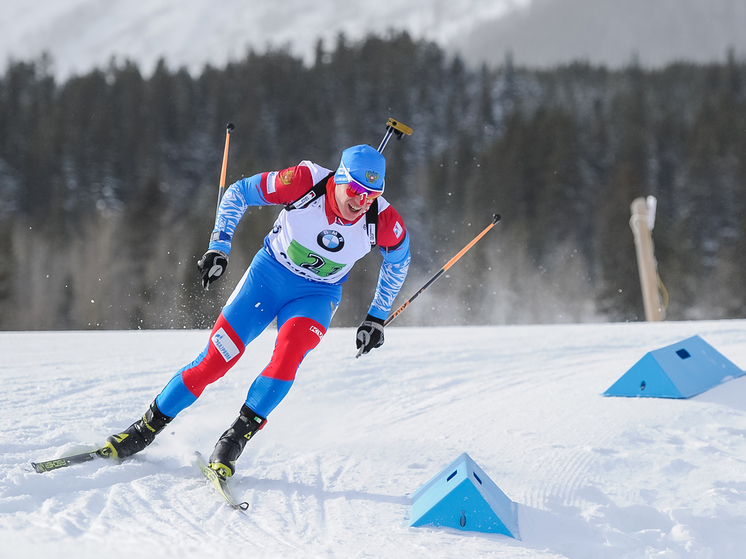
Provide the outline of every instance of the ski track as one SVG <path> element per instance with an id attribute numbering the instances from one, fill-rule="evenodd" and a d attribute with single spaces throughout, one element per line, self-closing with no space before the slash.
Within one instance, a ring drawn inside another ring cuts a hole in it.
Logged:
<path id="1" fill-rule="evenodd" d="M 101 556 L 128 557 L 134 554 L 184 558 L 241 552 L 256 557 L 524 557 L 589 559 L 627 557 L 736 558 L 746 541 L 746 378 L 737 379 L 690 400 L 606 398 L 599 395 L 646 352 L 698 333 L 737 365 L 746 366 L 746 320 L 695 323 L 388 329 L 384 348 L 355 360 L 352 329 L 331 329 L 317 350 L 308 355 L 291 392 L 244 454 L 231 487 L 237 498 L 251 503 L 247 513 L 229 509 L 193 465 L 193 450 L 209 453 L 215 440 L 234 418 L 252 381 L 272 354 L 274 332 L 265 333 L 250 346 L 247 357 L 163 432 L 152 447 L 117 466 L 101 459 L 39 476 L 28 462 L 84 450 L 136 419 L 173 373 L 194 358 L 207 341 L 207 331 L 4 333 L 0 335 L 4 391 L 0 396 L 0 537 L 13 556 L 36 557 L 73 553 L 82 558 Z M 412 493 L 465 450 L 517 505 L 521 541 L 501 536 L 428 528 L 412 529 L 407 526 Z"/>

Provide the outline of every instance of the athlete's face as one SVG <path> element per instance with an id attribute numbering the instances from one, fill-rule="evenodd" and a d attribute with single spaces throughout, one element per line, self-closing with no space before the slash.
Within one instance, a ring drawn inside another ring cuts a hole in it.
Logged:
<path id="1" fill-rule="evenodd" d="M 335 184 L 335 198 L 342 218 L 348 221 L 354 221 L 369 209 L 373 201 L 364 194 L 357 194 L 351 197 L 346 184 Z"/>

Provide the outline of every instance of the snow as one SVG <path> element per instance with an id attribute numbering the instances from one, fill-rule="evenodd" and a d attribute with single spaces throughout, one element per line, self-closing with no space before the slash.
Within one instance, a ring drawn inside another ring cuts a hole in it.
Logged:
<path id="1" fill-rule="evenodd" d="M 154 557 L 307 557 L 690 558 L 741 558 L 746 538 L 746 376 L 733 380 L 689 400 L 606 398 L 600 394 L 647 352 L 698 334 L 742 369 L 746 364 L 746 320 L 701 322 L 478 327 L 388 328 L 385 346 L 356 361 L 353 329 L 332 328 L 318 349 L 308 356 L 288 397 L 270 417 L 266 428 L 249 443 L 232 482 L 234 494 L 252 505 L 246 514 L 226 506 L 192 463 L 194 449 L 208 455 L 217 437 L 233 420 L 253 379 L 270 357 L 275 333 L 268 331 L 252 344 L 241 362 L 179 417 L 144 452 L 120 464 L 100 460 L 44 474 L 33 473 L 28 463 L 82 450 L 134 421 L 175 371 L 193 359 L 207 341 L 207 331 L 0 332 L 0 462 L 0 538 L 3 557 L 130 557 L 147 553 Z M 408 526 L 411 494 L 465 451 L 517 505 L 521 541 L 497 535 Z"/>

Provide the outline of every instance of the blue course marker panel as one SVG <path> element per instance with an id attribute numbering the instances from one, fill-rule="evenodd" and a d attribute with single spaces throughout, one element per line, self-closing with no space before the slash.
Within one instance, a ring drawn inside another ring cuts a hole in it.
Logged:
<path id="1" fill-rule="evenodd" d="M 410 526 L 414 527 L 428 525 L 444 527 L 465 531 L 472 531 L 501 534 L 519 539 L 517 512 L 517 507 L 467 454 L 463 453 L 455 460 L 413 494 Z"/>
<path id="2" fill-rule="evenodd" d="M 643 357 L 605 392 L 606 396 L 677 398 L 690 398 L 724 382 L 741 376 L 745 373 L 697 335 L 679 342 L 648 353 Z"/>

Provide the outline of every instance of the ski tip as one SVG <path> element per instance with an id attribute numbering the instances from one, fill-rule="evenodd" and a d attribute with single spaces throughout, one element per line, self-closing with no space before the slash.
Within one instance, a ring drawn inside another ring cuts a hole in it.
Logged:
<path id="1" fill-rule="evenodd" d="M 202 468 L 207 467 L 207 462 L 202 454 L 198 451 L 194 451 L 193 455 L 198 466 Z"/>

